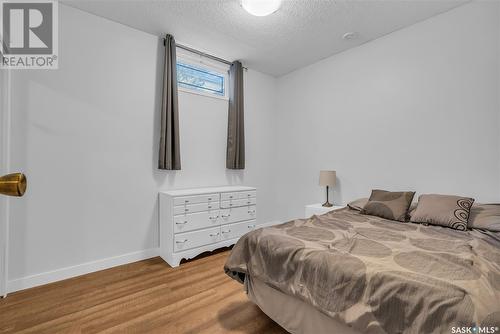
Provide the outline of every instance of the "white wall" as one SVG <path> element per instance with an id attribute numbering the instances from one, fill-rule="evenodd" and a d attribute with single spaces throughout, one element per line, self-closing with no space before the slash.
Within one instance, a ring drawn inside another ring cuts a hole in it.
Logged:
<path id="1" fill-rule="evenodd" d="M 270 141 L 273 125 L 270 115 L 274 108 L 275 79 L 253 71 L 246 72 L 247 169 L 242 172 L 230 172 L 225 169 L 225 142 L 227 127 L 227 101 L 183 93 L 179 95 L 181 136 L 182 172 L 157 171 L 157 156 L 162 60 L 162 47 L 159 38 L 60 4 L 60 69 L 53 71 L 17 71 L 13 76 L 13 106 L 12 167 L 27 173 L 29 183 L 27 194 L 23 199 L 12 203 L 10 242 L 10 263 L 9 278 L 18 287 L 24 285 L 17 280 L 25 277 L 101 259 L 157 247 L 157 194 L 159 189 L 234 184 L 256 185 L 259 189 L 259 220 L 264 221 L 273 218 L 271 173 L 262 162 L 272 158 Z"/>
<path id="2" fill-rule="evenodd" d="M 498 113 L 499 129 L 500 127 L 500 62 L 498 65 L 498 79 L 497 83 L 498 91 L 497 95 L 498 105 Z M 500 32 L 497 37 L 497 51 L 500 59 Z M 499 18 L 500 16 L 500 3 L 497 7 L 497 14 Z M 497 20 L 497 31 L 500 31 L 500 20 Z M 499 140 L 499 144 L 500 142 L 500 131 L 498 131 Z M 500 158 L 500 144 L 499 145 L 499 160 Z M 500 177 L 499 179 L 499 183 L 498 187 L 500 190 Z"/>
<path id="3" fill-rule="evenodd" d="M 317 185 L 319 169 L 333 169 L 337 171 L 339 185 L 335 188 L 334 202 L 345 203 L 355 198 L 368 196 L 372 188 L 396 190 L 415 190 L 419 193 L 431 192 L 470 195 L 483 202 L 500 201 L 500 187 L 499 98 L 499 12 L 497 2 L 478 2 L 466 5 L 299 70 L 278 80 L 278 157 L 281 173 L 278 180 L 278 216 L 291 218 L 303 214 L 303 205 L 324 200 L 324 190 Z"/>
<path id="4" fill-rule="evenodd" d="M 9 173 L 8 166 L 8 154 L 9 128 L 8 130 L 10 113 L 9 112 L 9 91 L 10 81 L 9 72 L 5 70 L 0 70 L 0 176 Z M 0 297 L 6 293 L 7 255 L 7 250 L 8 216 L 8 205 L 9 199 L 5 196 L 0 195 Z"/>

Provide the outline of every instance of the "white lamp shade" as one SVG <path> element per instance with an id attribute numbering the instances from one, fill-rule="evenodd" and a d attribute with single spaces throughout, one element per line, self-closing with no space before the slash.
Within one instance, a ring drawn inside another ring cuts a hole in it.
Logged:
<path id="1" fill-rule="evenodd" d="M 320 171 L 319 184 L 321 186 L 335 186 L 336 182 L 336 171 Z"/>

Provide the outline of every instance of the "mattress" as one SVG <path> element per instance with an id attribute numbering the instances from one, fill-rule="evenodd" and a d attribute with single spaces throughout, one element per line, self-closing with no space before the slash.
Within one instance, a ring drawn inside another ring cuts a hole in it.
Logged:
<path id="1" fill-rule="evenodd" d="M 225 271 L 231 277 L 242 283 L 248 277 L 304 303 L 330 318 L 356 331 L 374 333 L 449 333 L 458 327 L 500 327 L 500 233 L 475 230 L 463 232 L 444 227 L 419 225 L 392 221 L 373 216 L 363 215 L 353 209 L 345 208 L 319 216 L 291 221 L 284 224 L 258 229 L 243 236 L 234 247 L 225 265 Z M 289 310 L 282 308 L 282 318 L 289 316 Z M 265 310 L 265 305 L 258 304 Z"/>
<path id="2" fill-rule="evenodd" d="M 311 305 L 299 299 L 283 293 L 269 286 L 265 283 L 257 279 L 253 279 L 250 275 L 245 278 L 245 287 L 247 291 L 249 299 L 254 303 L 268 316 L 290 333 L 297 334 L 304 333 L 327 334 L 335 333 L 350 334 L 359 334 L 359 332 L 349 327 L 343 323 L 328 316 L 318 310 Z"/>

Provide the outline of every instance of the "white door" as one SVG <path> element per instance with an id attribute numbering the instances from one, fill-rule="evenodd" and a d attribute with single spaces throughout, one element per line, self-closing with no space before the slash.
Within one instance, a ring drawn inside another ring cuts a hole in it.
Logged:
<path id="1" fill-rule="evenodd" d="M 0 177 L 8 172 L 9 157 L 10 151 L 9 147 L 10 137 L 10 112 L 9 108 L 10 104 L 10 73 L 4 69 L 0 69 Z M 9 198 L 0 194 L 0 297 L 6 295 L 7 269 L 8 225 L 9 207 Z"/>

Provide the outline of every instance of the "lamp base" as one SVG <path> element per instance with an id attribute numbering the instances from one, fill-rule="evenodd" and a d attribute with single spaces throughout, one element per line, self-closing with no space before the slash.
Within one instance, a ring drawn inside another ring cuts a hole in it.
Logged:
<path id="1" fill-rule="evenodd" d="M 322 204 L 323 207 L 331 207 L 334 205 L 328 202 L 330 201 L 328 201 Z"/>

